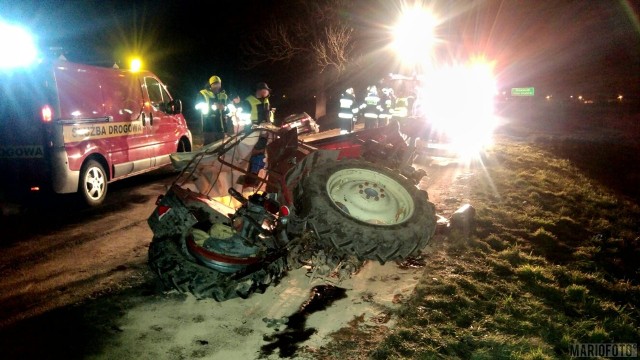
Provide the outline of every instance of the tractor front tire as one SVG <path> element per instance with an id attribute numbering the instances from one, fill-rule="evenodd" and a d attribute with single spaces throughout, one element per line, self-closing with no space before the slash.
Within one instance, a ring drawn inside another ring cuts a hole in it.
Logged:
<path id="1" fill-rule="evenodd" d="M 426 191 L 420 190 L 407 178 L 388 168 L 359 159 L 348 159 L 337 161 L 330 161 L 320 164 L 313 168 L 302 183 L 301 198 L 297 200 L 296 207 L 301 217 L 305 218 L 321 242 L 336 249 L 340 253 L 355 256 L 363 260 L 376 260 L 383 264 L 388 261 L 403 259 L 416 254 L 428 244 L 435 232 L 436 222 L 435 207 L 428 199 Z"/>

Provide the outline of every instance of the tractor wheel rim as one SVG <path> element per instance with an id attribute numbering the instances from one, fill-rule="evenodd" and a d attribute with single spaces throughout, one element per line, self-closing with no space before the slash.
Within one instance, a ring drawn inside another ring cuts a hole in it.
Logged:
<path id="1" fill-rule="evenodd" d="M 104 174 L 99 168 L 95 167 L 90 167 L 87 171 L 84 184 L 86 193 L 91 199 L 96 200 L 101 198 L 104 192 L 104 188 L 106 183 Z"/>
<path id="2" fill-rule="evenodd" d="M 413 214 L 415 209 L 412 196 L 402 184 L 390 177 L 381 173 L 365 169 L 353 168 L 337 171 L 328 178 L 326 189 L 329 197 L 335 206 L 347 215 L 358 220 L 372 224 L 384 226 L 398 225 L 408 220 Z"/>

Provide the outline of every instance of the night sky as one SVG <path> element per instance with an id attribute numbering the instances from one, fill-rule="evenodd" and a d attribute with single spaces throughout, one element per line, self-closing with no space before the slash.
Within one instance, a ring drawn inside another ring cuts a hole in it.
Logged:
<path id="1" fill-rule="evenodd" d="M 273 19 L 284 21 L 297 14 L 289 10 L 287 1 L 266 0 L 256 1 L 243 0 L 227 1 L 8 1 L 0 0 L 0 16 L 3 20 L 22 24 L 38 37 L 41 46 L 63 46 L 69 60 L 104 65 L 120 62 L 125 67 L 130 53 L 142 56 L 146 68 L 158 74 L 174 94 L 186 100 L 192 98 L 212 74 L 222 76 L 224 89 L 246 93 L 256 81 L 266 81 L 281 94 L 291 87 L 291 82 L 304 82 L 310 77 L 285 64 L 275 64 L 253 69 L 244 69 L 240 44 L 259 34 L 264 24 Z M 495 62 L 495 72 L 501 87 L 534 86 L 548 92 L 567 94 L 576 92 L 597 94 L 617 92 L 637 96 L 640 92 L 640 26 L 638 16 L 640 1 L 592 0 L 540 0 L 470 1 L 424 1 L 443 21 L 437 30 L 440 43 L 437 53 L 442 59 L 461 58 L 474 54 L 484 54 Z M 382 74 L 395 71 L 392 53 L 381 50 L 389 40 L 388 29 L 395 21 L 400 8 L 400 2 L 382 0 L 354 1 L 347 18 L 353 25 L 357 51 L 363 58 L 358 74 L 374 79 Z"/>

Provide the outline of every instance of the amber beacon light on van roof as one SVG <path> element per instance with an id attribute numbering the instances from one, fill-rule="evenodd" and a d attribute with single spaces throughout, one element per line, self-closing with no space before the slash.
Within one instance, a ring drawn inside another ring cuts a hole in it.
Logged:
<path id="1" fill-rule="evenodd" d="M 133 72 L 138 72 L 140 71 L 142 67 L 142 63 L 140 59 L 138 58 L 132 58 L 130 62 L 130 70 Z"/>

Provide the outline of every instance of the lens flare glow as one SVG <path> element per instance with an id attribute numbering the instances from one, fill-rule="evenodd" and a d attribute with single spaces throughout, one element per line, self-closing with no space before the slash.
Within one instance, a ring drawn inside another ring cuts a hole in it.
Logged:
<path id="1" fill-rule="evenodd" d="M 435 40 L 435 29 L 437 25 L 437 21 L 432 13 L 428 10 L 419 6 L 414 6 L 403 9 L 399 20 L 393 29 L 393 46 L 402 61 L 408 63 L 413 64 L 426 61 L 431 57 L 431 53 Z"/>
<path id="2" fill-rule="evenodd" d="M 33 38 L 25 29 L 5 23 L 0 23 L 0 54 L 0 69 L 5 69 L 29 66 L 37 60 L 37 49 Z"/>
<path id="3" fill-rule="evenodd" d="M 460 156 L 472 156 L 491 143 L 495 124 L 494 108 L 493 103 L 496 91 L 496 87 L 491 64 L 481 59 L 475 59 L 466 64 L 455 64 L 435 69 L 426 75 L 421 89 L 422 107 L 422 115 L 431 126 L 432 135 L 435 139 L 444 138 Z"/>

